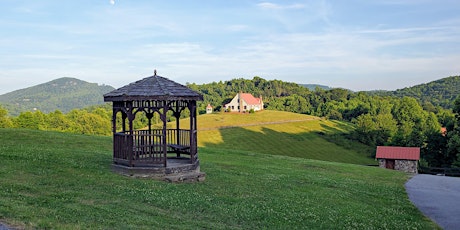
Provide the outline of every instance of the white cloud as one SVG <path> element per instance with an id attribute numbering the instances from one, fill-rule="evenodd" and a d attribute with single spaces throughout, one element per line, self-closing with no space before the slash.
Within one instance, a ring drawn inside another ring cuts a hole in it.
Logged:
<path id="1" fill-rule="evenodd" d="M 275 78 L 293 82 L 306 83 L 317 83 L 356 90 L 375 89 L 394 89 L 397 81 L 399 86 L 409 86 L 434 76 L 443 77 L 460 73 L 460 67 L 456 67 L 460 56 L 454 53 L 447 53 L 441 57 L 420 49 L 418 56 L 394 56 L 386 52 L 390 48 L 407 44 L 414 45 L 440 41 L 446 38 L 445 34 L 441 33 L 431 37 L 418 36 L 417 32 L 424 32 L 424 29 L 414 29 L 387 30 L 394 36 L 383 36 L 379 33 L 363 31 L 316 33 L 318 34 L 304 33 L 278 34 L 262 37 L 256 36 L 247 38 L 240 43 L 230 44 L 216 53 L 212 44 L 201 42 L 181 42 L 141 43 L 127 47 L 119 47 L 107 57 L 108 50 L 102 53 L 85 51 L 81 53 L 66 52 L 38 54 L 34 53 L 19 54 L 8 58 L 25 62 L 14 67 L 5 68 L 0 78 L 4 79 L 8 76 L 23 76 L 27 83 L 38 83 L 64 76 L 76 77 L 88 81 L 107 84 L 120 87 L 133 81 L 153 74 L 153 68 L 161 75 L 182 83 L 189 82 L 204 83 L 241 77 L 251 78 L 256 75 L 269 79 Z M 2 85 L 0 91 L 7 92 L 9 85 Z M 452 37 L 450 42 L 460 41 L 460 37 Z M 66 46 L 55 44 L 55 50 Z M 54 62 L 46 62 L 47 58 Z M 408 76 L 401 79 L 401 75 Z"/>
<path id="2" fill-rule="evenodd" d="M 291 9 L 302 9 L 306 7 L 304 4 L 297 4 L 283 5 L 267 2 L 262 2 L 257 4 L 260 8 L 267 9 L 274 9 L 278 10 Z"/>
<path id="3" fill-rule="evenodd" d="M 236 77 L 251 77 L 256 75 L 268 78 L 276 78 L 291 81 L 308 83 L 307 77 L 325 77 L 321 83 L 331 85 L 346 87 L 356 90 L 361 89 L 358 83 L 349 80 L 361 78 L 365 76 L 383 78 L 387 79 L 369 80 L 369 85 L 378 81 L 382 81 L 382 88 L 391 88 L 389 80 L 398 73 L 404 73 L 408 76 L 416 76 L 420 77 L 433 76 L 436 72 L 455 73 L 455 61 L 460 60 L 460 56 L 451 54 L 441 58 L 424 54 L 419 57 L 395 57 L 379 51 L 397 44 L 406 43 L 410 44 L 416 42 L 419 38 L 415 36 L 402 41 L 395 39 L 389 41 L 367 36 L 360 36 L 355 33 L 299 34 L 274 35 L 263 39 L 255 38 L 239 45 L 233 46 L 218 54 L 214 53 L 212 47 L 208 47 L 198 43 L 161 43 L 140 46 L 134 50 L 125 59 L 120 61 L 126 65 L 136 66 L 136 71 L 150 73 L 155 68 L 166 77 L 177 79 L 183 83 L 188 82 L 204 83 L 213 81 L 230 79 Z M 443 63 L 451 63 L 451 65 L 443 65 Z"/>

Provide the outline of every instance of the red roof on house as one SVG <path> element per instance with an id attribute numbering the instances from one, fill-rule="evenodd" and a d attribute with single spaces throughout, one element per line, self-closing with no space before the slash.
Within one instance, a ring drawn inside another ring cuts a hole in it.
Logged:
<path id="1" fill-rule="evenodd" d="M 406 147 L 384 146 L 377 146 L 376 154 L 376 158 L 379 159 L 388 159 L 409 160 L 419 160 L 420 158 L 420 148 L 418 147 Z"/>
<path id="2" fill-rule="evenodd" d="M 243 93 L 242 92 L 241 97 L 247 104 L 252 105 L 260 105 L 261 103 L 261 99 L 259 98 L 255 98 L 252 94 L 248 93 Z"/>

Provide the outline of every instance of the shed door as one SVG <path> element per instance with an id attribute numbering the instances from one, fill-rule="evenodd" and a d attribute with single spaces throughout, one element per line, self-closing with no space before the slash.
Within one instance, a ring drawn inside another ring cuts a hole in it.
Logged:
<path id="1" fill-rule="evenodd" d="M 394 169 L 395 164 L 395 160 L 388 159 L 387 158 L 386 163 L 385 165 L 387 169 Z"/>

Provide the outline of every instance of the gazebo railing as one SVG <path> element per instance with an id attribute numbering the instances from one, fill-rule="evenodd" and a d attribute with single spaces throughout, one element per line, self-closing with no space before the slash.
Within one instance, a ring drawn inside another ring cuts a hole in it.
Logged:
<path id="1" fill-rule="evenodd" d="M 190 157 L 192 164 L 197 160 L 196 154 L 196 148 L 191 148 L 190 139 L 190 130 L 174 129 L 166 129 L 166 135 L 163 135 L 163 129 L 156 129 L 154 130 L 135 130 L 132 135 L 128 132 L 119 132 L 114 134 L 114 163 L 129 166 L 147 166 L 163 164 L 166 166 L 167 158 L 178 157 L 182 157 L 186 155 Z M 164 139 L 166 144 L 164 145 Z"/>

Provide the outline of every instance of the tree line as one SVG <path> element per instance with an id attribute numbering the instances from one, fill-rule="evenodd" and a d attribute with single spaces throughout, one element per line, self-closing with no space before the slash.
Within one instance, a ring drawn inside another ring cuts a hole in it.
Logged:
<path id="1" fill-rule="evenodd" d="M 54 112 L 44 113 L 41 110 L 21 112 L 18 116 L 10 117 L 7 109 L 0 104 L 0 128 L 21 128 L 38 130 L 66 132 L 78 134 L 97 135 L 112 135 L 112 105 L 108 103 L 102 105 L 96 105 L 81 109 L 73 109 L 67 113 L 63 113 L 59 110 L 55 110 Z M 137 113 L 136 118 L 133 123 L 134 129 L 140 129 L 146 127 L 148 124 L 148 119 L 144 113 Z M 160 123 L 159 115 L 155 113 L 151 123 L 155 124 Z M 117 113 L 117 127 L 122 127 L 121 121 L 122 123 L 121 113 Z M 175 119 L 172 113 L 167 113 L 167 121 L 172 121 Z M 185 117 L 188 113 L 184 112 Z"/>
<path id="2" fill-rule="evenodd" d="M 103 107 L 90 109 L 74 109 L 65 114 L 58 110 L 46 114 L 38 110 L 36 111 L 31 111 L 21 112 L 17 117 L 9 117 L 8 112 L 4 107 L 0 106 L 0 128 L 22 128 L 39 130 L 56 131 L 81 134 L 98 135 L 109 135 L 111 132 L 111 119 L 112 115 L 105 109 Z"/>

